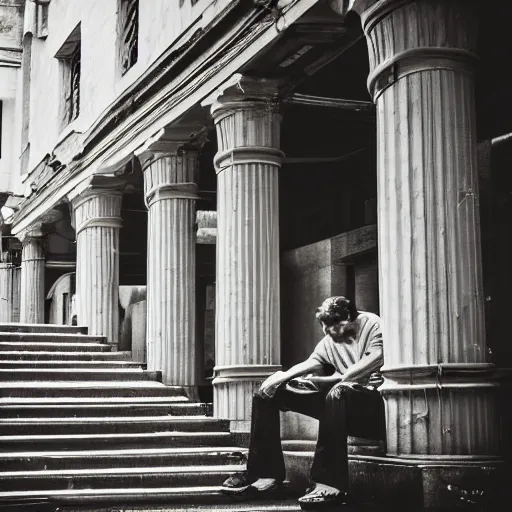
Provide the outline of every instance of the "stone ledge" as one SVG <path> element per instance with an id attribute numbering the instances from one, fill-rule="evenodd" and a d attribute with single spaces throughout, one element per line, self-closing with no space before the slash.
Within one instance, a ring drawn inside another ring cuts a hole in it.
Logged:
<path id="1" fill-rule="evenodd" d="M 503 510 L 498 505 L 506 499 L 507 481 L 510 470 L 504 463 L 496 460 L 477 462 L 459 460 L 447 461 L 413 459 L 407 460 L 382 456 L 358 455 L 349 455 L 350 479 L 350 490 L 356 499 L 377 503 L 394 510 L 423 511 L 462 509 L 484 511 Z M 285 460 L 287 471 L 287 477 L 293 487 L 304 489 L 309 485 L 309 473 L 313 455 L 312 451 L 293 451 L 285 450 Z"/>

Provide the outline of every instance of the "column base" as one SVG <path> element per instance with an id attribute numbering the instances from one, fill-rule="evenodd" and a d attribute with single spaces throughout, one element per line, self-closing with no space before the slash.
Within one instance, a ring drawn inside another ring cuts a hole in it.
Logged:
<path id="1" fill-rule="evenodd" d="M 510 470 L 502 460 L 494 459 L 476 461 L 444 458 L 442 461 L 433 459 L 404 459 L 385 456 L 361 455 L 351 454 L 349 458 L 350 478 L 349 491 L 357 503 L 379 504 L 379 510 L 430 511 L 474 510 L 485 511 L 501 510 L 499 504 L 506 503 L 508 488 L 506 481 Z M 292 486 L 302 490 L 308 484 L 313 452 L 287 451 L 285 447 L 285 460 L 287 471 L 287 478 Z"/>
<path id="2" fill-rule="evenodd" d="M 230 419 L 231 432 L 249 432 L 252 406 L 252 398 L 255 392 L 257 392 L 262 382 L 269 376 L 281 369 L 281 365 L 234 365 L 232 366 L 218 366 L 214 368 L 215 376 L 213 383 L 214 409 L 214 417 L 225 419 Z"/>

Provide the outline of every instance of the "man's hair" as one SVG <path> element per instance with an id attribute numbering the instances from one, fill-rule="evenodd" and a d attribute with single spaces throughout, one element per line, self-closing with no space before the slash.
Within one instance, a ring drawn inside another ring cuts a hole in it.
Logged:
<path id="1" fill-rule="evenodd" d="M 352 321 L 356 319 L 359 313 L 354 303 L 350 300 L 342 296 L 336 296 L 325 299 L 316 312 L 316 317 L 318 321 L 328 326 L 334 325 L 339 322 L 348 320 Z"/>

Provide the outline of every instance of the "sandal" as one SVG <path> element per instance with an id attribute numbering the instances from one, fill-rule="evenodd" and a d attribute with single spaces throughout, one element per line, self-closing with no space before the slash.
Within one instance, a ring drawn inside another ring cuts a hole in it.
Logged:
<path id="1" fill-rule="evenodd" d="M 298 500 L 302 509 L 306 509 L 310 507 L 316 507 L 324 505 L 343 505 L 347 504 L 347 493 L 340 491 L 336 493 L 329 492 L 323 489 L 320 489 L 315 486 L 307 489 L 306 494 Z"/>
<path id="2" fill-rule="evenodd" d="M 246 473 L 236 473 L 227 478 L 223 483 L 221 487 L 220 491 L 225 494 L 236 495 L 242 494 L 249 490 L 251 486 Z"/>

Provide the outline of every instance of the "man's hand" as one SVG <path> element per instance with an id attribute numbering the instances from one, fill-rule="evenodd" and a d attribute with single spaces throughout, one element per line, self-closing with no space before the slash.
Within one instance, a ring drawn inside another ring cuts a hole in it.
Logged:
<path id="1" fill-rule="evenodd" d="M 277 372 L 268 377 L 261 385 L 259 389 L 260 393 L 269 398 L 272 398 L 280 385 L 286 382 L 288 379 L 284 371 L 277 371 Z"/>

